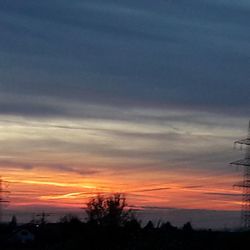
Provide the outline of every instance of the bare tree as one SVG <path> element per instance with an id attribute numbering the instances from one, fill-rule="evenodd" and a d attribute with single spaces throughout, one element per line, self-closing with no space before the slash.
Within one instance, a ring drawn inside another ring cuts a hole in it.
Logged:
<path id="1" fill-rule="evenodd" d="M 126 210 L 125 208 L 127 204 L 126 203 L 126 199 L 124 195 L 124 194 L 117 193 L 110 196 L 106 197 L 102 195 L 98 195 L 95 197 L 90 199 L 87 205 L 86 211 L 87 215 L 87 219 L 88 221 L 97 225 L 108 226 L 121 226 L 123 225 L 130 220 L 131 216 L 131 210 Z"/>

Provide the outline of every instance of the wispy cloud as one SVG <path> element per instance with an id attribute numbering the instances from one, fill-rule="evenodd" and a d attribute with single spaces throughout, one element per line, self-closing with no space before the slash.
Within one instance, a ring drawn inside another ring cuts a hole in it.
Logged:
<path id="1" fill-rule="evenodd" d="M 47 1 L 36 5 L 31 1 L 26 1 L 20 5 L 19 1 L 4 2 L 1 9 L 2 24 L 1 30 L 1 92 L 13 95 L 27 95 L 26 102 L 29 96 L 57 98 L 70 101 L 77 100 L 81 102 L 125 106 L 151 106 L 159 107 L 171 105 L 182 107 L 209 109 L 214 111 L 221 110 L 226 112 L 228 108 L 239 107 L 245 116 L 249 112 L 246 107 L 249 72 L 248 65 L 249 37 L 248 33 L 249 11 L 249 4 L 244 1 L 187 1 L 159 1 L 155 4 L 149 1 L 127 1 L 123 3 L 111 0 L 103 2 L 97 0 L 84 2 L 74 1 L 69 4 L 63 0 L 58 4 Z M 1 108 L 1 113 L 31 113 L 42 114 L 61 113 L 59 108 L 48 110 L 45 104 L 34 106 L 33 110 L 27 105 L 17 106 L 8 102 Z"/>
<path id="2" fill-rule="evenodd" d="M 42 203 L 37 197 L 47 197 L 39 192 L 39 187 L 46 193 L 52 188 L 58 189 L 53 198 L 71 198 L 82 194 L 78 188 L 93 184 L 96 192 L 131 191 L 130 196 L 143 207 L 167 207 L 175 202 L 180 207 L 190 206 L 203 207 L 209 195 L 219 209 L 235 209 L 238 195 L 231 192 L 231 186 L 238 177 L 233 168 L 226 164 L 237 159 L 240 153 L 232 150 L 232 142 L 245 134 L 249 112 L 249 64 L 250 38 L 249 34 L 250 6 L 246 0 L 208 0 L 172 1 L 128 0 L 123 2 L 114 0 L 68 1 L 1 1 L 0 78 L 0 168 L 18 190 L 24 190 L 32 186 L 34 193 L 23 202 L 19 192 L 16 204 Z M 177 199 L 177 193 L 185 196 L 186 200 Z M 65 183 L 65 176 L 73 179 Z"/>
<path id="3" fill-rule="evenodd" d="M 203 193 L 207 195 L 218 196 L 223 196 L 228 197 L 226 196 L 238 197 L 242 197 L 242 193 L 221 193 L 217 192 L 219 193 L 213 192 L 205 192 L 207 193 Z"/>

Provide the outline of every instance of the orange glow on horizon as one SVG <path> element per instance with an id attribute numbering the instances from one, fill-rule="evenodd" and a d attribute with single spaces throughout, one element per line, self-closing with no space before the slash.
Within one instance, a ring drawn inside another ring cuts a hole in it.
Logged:
<path id="1" fill-rule="evenodd" d="M 9 183 L 10 197 L 10 207 L 40 206 L 68 208 L 82 208 L 90 198 L 98 194 L 125 193 L 128 205 L 138 208 L 157 207 L 161 208 L 170 207 L 188 209 L 241 210 L 241 190 L 236 190 L 231 186 L 239 180 L 240 176 L 225 168 L 218 167 L 214 161 L 207 167 L 197 166 L 191 156 L 203 156 L 210 152 L 219 151 L 231 142 L 232 131 L 219 126 L 209 129 L 199 124 L 174 123 L 170 121 L 168 126 L 153 120 L 144 123 L 133 120 L 126 121 L 103 119 L 77 119 L 67 120 L 56 118 L 52 121 L 48 119 L 26 120 L 20 117 L 3 117 L 3 121 L 0 125 L 0 134 L 3 146 L 1 160 L 1 174 L 3 179 Z M 140 115 L 145 116 L 158 114 L 163 116 L 184 115 L 175 111 L 168 113 L 164 111 L 149 114 L 147 110 L 134 110 L 131 115 Z M 173 140 L 170 146 L 168 139 Z M 188 146 L 191 140 L 193 145 Z"/>
<path id="2" fill-rule="evenodd" d="M 147 179 L 140 179 L 136 182 L 131 178 L 124 179 L 122 183 L 118 180 L 122 177 L 104 175 L 91 177 L 85 177 L 75 174 L 67 174 L 63 173 L 59 174 L 48 170 L 29 170 L 28 174 L 24 171 L 13 171 L 7 175 L 3 175 L 5 180 L 10 184 L 11 198 L 11 207 L 30 206 L 39 206 L 44 205 L 52 207 L 78 208 L 82 208 L 88 199 L 98 194 L 109 194 L 117 192 L 126 193 L 128 205 L 132 205 L 136 207 L 170 207 L 190 209 L 232 210 L 239 210 L 241 202 L 239 199 L 240 195 L 240 190 L 230 189 L 231 196 L 227 197 L 228 187 L 227 183 L 218 185 L 214 187 L 210 184 L 210 178 L 207 178 L 206 183 L 203 181 L 202 187 L 198 182 L 191 186 L 189 180 L 189 175 L 182 179 L 179 177 L 179 181 L 170 174 L 169 178 L 170 182 L 168 183 L 154 184 L 154 182 Z M 53 180 L 55 175 L 57 181 Z M 169 176 L 165 176 L 166 181 Z M 229 179 L 229 183 L 232 181 Z"/>

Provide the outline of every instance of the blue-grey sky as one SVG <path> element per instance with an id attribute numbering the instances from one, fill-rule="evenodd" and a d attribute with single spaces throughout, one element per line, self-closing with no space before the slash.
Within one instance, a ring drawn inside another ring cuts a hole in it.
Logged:
<path id="1" fill-rule="evenodd" d="M 217 111 L 222 109 L 226 111 L 233 108 L 248 115 L 250 100 L 249 95 L 250 65 L 250 35 L 249 30 L 250 14 L 250 4 L 246 1 L 227 0 L 153 1 L 144 0 L 128 1 L 96 1 L 49 1 L 35 2 L 30 0 L 24 1 L 8 1 L 0 0 L 0 51 L 1 95 L 8 94 L 7 100 L 1 100 L 1 112 L 5 113 L 48 114 L 61 114 L 64 110 L 42 103 L 37 104 L 29 108 L 29 96 L 37 98 L 43 96 L 64 100 L 69 103 L 72 99 L 79 102 L 106 105 L 167 107 L 174 106 Z"/>
<path id="2" fill-rule="evenodd" d="M 21 186 L 23 191 L 16 198 L 16 206 L 27 205 L 59 205 L 53 199 L 64 199 L 81 195 L 72 189 L 77 187 L 69 180 L 80 177 L 87 181 L 86 189 L 92 187 L 97 191 L 108 192 L 114 183 L 123 191 L 129 192 L 134 203 L 139 206 L 166 206 L 196 209 L 214 209 L 204 205 L 209 196 L 215 203 L 215 209 L 236 210 L 240 203 L 239 190 L 233 190 L 232 185 L 240 176 L 227 163 L 242 156 L 242 153 L 232 150 L 232 144 L 234 140 L 245 136 L 250 110 L 250 31 L 250 3 L 246 0 L 126 0 L 85 0 L 46 0 L 40 1 L 0 0 L 0 127 L 1 143 L 0 168 L 5 179 L 13 183 L 13 194 Z M 61 188 L 62 183 L 71 190 L 57 191 L 52 198 L 40 193 L 40 187 L 34 191 L 33 198 L 22 203 L 25 191 L 30 190 L 29 185 L 50 185 Z M 163 202 L 162 193 L 156 193 L 153 197 L 135 195 L 124 187 L 130 186 L 137 190 L 135 183 L 145 186 L 146 190 L 164 190 L 171 195 Z M 186 201 L 176 198 L 175 192 L 187 192 Z M 55 172 L 71 176 L 67 181 L 65 176 L 60 176 L 57 183 L 53 180 Z M 114 181 L 118 176 L 123 178 L 119 185 Z M 20 173 L 27 169 L 27 177 Z M 40 171 L 45 171 L 43 176 L 39 175 Z M 45 183 L 43 178 L 50 180 Z"/>

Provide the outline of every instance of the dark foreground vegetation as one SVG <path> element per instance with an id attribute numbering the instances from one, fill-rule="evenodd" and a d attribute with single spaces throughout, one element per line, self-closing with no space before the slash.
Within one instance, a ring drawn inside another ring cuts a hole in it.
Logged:
<path id="1" fill-rule="evenodd" d="M 234 250 L 247 249 L 250 244 L 250 232 L 219 232 L 208 230 L 201 230 L 197 231 L 193 229 L 190 223 L 186 223 L 182 228 L 177 228 L 173 226 L 168 222 L 164 223 L 155 227 L 151 221 L 142 227 L 131 211 L 125 209 L 125 198 L 118 194 L 108 198 L 99 196 L 89 201 L 86 209 L 87 219 L 84 223 L 76 217 L 69 215 L 65 216 L 57 223 L 47 223 L 44 216 L 25 225 L 17 225 L 15 218 L 7 225 L 1 225 L 0 230 L 0 249 L 11 250 L 21 249 L 54 250 L 73 250 L 77 249 L 86 250 L 110 250 L 114 249 L 121 250 L 165 250 L 196 250 L 200 249 L 209 250 Z"/>

